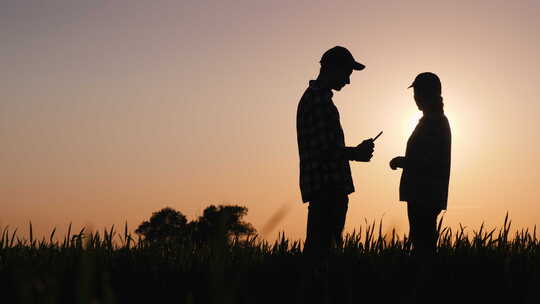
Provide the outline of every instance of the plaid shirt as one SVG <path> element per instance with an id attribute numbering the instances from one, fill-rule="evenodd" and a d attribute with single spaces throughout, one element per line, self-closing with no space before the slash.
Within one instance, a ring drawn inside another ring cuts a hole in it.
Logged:
<path id="1" fill-rule="evenodd" d="M 311 80 L 298 105 L 297 114 L 297 135 L 300 163 L 300 188 L 303 202 L 309 202 L 325 193 L 338 193 L 349 194 L 355 191 L 349 163 L 345 153 L 345 144 L 343 131 L 340 122 L 339 113 L 332 100 L 332 90 L 319 88 L 316 81 Z"/>

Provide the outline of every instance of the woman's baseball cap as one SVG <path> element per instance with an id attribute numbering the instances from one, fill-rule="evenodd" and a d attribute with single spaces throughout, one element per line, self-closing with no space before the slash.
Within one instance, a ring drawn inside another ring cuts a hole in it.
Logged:
<path id="1" fill-rule="evenodd" d="M 412 84 L 408 88 L 414 87 L 417 91 L 427 95 L 440 96 L 441 94 L 441 82 L 439 78 L 436 74 L 429 72 L 424 72 L 419 74 L 418 74 Z"/>

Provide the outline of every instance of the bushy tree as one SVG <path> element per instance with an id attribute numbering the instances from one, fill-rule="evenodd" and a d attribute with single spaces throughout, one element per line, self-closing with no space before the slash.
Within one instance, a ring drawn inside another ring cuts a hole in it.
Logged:
<path id="1" fill-rule="evenodd" d="M 166 207 L 153 213 L 149 220 L 141 223 L 135 231 L 138 234 L 144 236 L 144 239 L 150 242 L 184 241 L 190 238 L 191 234 L 191 227 L 187 222 L 187 218 L 180 212 L 170 207 Z"/>
<path id="2" fill-rule="evenodd" d="M 212 239 L 221 238 L 229 239 L 231 237 L 240 237 L 256 233 L 255 228 L 250 223 L 242 221 L 242 218 L 247 214 L 248 210 L 246 207 L 234 205 L 221 205 L 217 206 L 211 205 L 203 211 L 203 214 L 194 225 L 195 233 L 195 238 L 199 241 L 208 241 Z"/>
<path id="3" fill-rule="evenodd" d="M 185 216 L 180 212 L 172 208 L 167 207 L 153 213 L 150 219 L 141 223 L 135 231 L 139 235 L 143 236 L 145 240 L 154 243 L 173 242 L 182 242 L 191 241 L 199 243 L 204 243 L 215 240 L 224 241 L 230 240 L 233 237 L 239 238 L 256 233 L 255 228 L 249 223 L 241 220 L 249 212 L 246 207 L 234 205 L 222 205 L 216 206 L 212 205 L 203 210 L 203 215 L 194 221 L 188 222 Z"/>

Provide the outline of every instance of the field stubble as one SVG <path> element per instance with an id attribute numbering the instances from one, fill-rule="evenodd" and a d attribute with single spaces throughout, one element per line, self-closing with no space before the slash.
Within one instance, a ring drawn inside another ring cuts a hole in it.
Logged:
<path id="1" fill-rule="evenodd" d="M 438 226 L 438 253 L 426 271 L 421 260 L 411 256 L 411 243 L 406 235 L 400 236 L 394 230 L 386 233 L 382 230 L 382 222 L 367 224 L 359 230 L 345 236 L 343 244 L 334 250 L 327 261 L 312 270 L 302 253 L 302 242 L 290 240 L 282 233 L 276 241 L 271 243 L 253 236 L 246 239 L 220 240 L 202 244 L 168 242 L 159 244 L 150 244 L 138 238 L 134 240 L 126 225 L 120 234 L 112 226 L 109 230 L 85 233 L 84 229 L 73 235 L 70 228 L 62 240 L 55 240 L 53 231 L 48 239 L 34 240 L 31 224 L 28 238 L 21 238 L 7 227 L 1 229 L 0 246 L 0 283 L 4 303 L 136 303 L 166 301 L 176 303 L 314 303 L 310 297 L 326 303 L 412 303 L 430 299 L 441 303 L 539 303 L 540 248 L 535 229 L 518 230 L 510 236 L 510 222 L 507 214 L 502 227 L 486 231 L 483 225 L 470 233 L 463 227 L 457 230 L 442 226 L 442 218 Z"/>

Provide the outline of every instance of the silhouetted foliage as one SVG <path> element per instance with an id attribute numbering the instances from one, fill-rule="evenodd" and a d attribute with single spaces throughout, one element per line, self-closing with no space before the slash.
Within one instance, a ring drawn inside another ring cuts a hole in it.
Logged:
<path id="1" fill-rule="evenodd" d="M 195 239 L 199 241 L 208 241 L 212 239 L 219 239 L 223 238 L 228 239 L 232 237 L 239 238 L 256 233 L 255 228 L 249 223 L 242 221 L 242 218 L 247 214 L 248 210 L 246 207 L 234 205 L 221 205 L 217 206 L 211 205 L 204 210 L 202 215 L 194 225 L 195 227 Z"/>
<path id="2" fill-rule="evenodd" d="M 181 212 L 169 207 L 167 207 L 153 213 L 149 221 L 145 221 L 139 225 L 135 232 L 140 235 L 144 236 L 145 240 L 152 242 L 184 241 L 190 238 L 192 232 L 185 216 Z"/>
<path id="3" fill-rule="evenodd" d="M 251 235 L 256 233 L 255 228 L 249 223 L 241 220 L 247 214 L 248 210 L 246 207 L 234 205 L 221 205 L 217 206 L 211 205 L 204 210 L 202 215 L 196 220 L 188 222 L 186 218 L 181 212 L 169 207 L 164 208 L 158 211 L 153 213 L 150 219 L 141 223 L 135 231 L 139 235 L 143 236 L 146 241 L 154 243 L 171 242 L 180 242 L 193 241 L 199 243 L 203 243 L 213 240 L 229 240 L 233 238 L 239 239 L 245 236 Z"/>
<path id="4" fill-rule="evenodd" d="M 122 234 L 112 228 L 86 233 L 83 229 L 72 234 L 70 226 L 66 235 L 56 240 L 54 229 L 48 239 L 36 239 L 31 225 L 28 238 L 8 227 L 0 226 L 0 303 L 154 303 L 229 304 L 233 303 L 282 304 L 313 304 L 322 299 L 327 303 L 434 303 L 442 304 L 473 303 L 540 303 L 540 243 L 536 230 L 514 229 L 515 233 L 510 233 L 511 222 L 507 215 L 501 228 L 488 229 L 483 225 L 476 231 L 460 226 L 457 230 L 442 226 L 442 218 L 438 225 L 437 253 L 431 280 L 419 280 L 418 259 L 413 256 L 410 238 L 394 230 L 384 232 L 382 222 L 359 226 L 361 233 L 346 234 L 343 242 L 332 251 L 324 268 L 305 269 L 306 257 L 302 250 L 302 241 L 289 239 L 283 234 L 273 242 L 252 238 L 242 242 L 232 239 L 224 249 L 219 246 L 193 246 L 169 242 L 170 250 L 165 251 L 140 241 L 134 241 L 126 225 Z"/>

